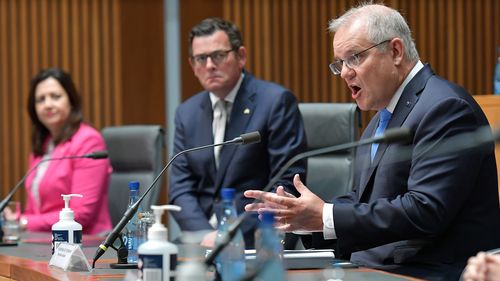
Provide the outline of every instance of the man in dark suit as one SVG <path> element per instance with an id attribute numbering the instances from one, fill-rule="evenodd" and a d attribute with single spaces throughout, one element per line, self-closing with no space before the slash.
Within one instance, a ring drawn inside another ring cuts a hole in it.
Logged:
<path id="1" fill-rule="evenodd" d="M 332 72 L 344 79 L 361 110 L 379 110 L 362 135 L 362 140 L 383 132 L 384 128 L 406 127 L 414 133 L 409 145 L 395 144 L 358 147 L 355 160 L 354 191 L 327 204 L 308 190 L 296 175 L 294 183 L 301 196 L 295 197 L 278 187 L 275 194 L 248 190 L 245 195 L 251 198 L 263 197 L 264 201 L 275 204 L 273 210 L 279 219 L 279 227 L 286 231 L 313 231 L 313 238 L 330 241 L 338 257 L 350 258 L 352 262 L 365 266 L 432 280 L 457 280 L 468 257 L 479 251 L 500 247 L 500 217 L 494 147 L 492 143 L 468 153 L 457 152 L 440 154 L 434 149 L 446 140 L 488 125 L 485 115 L 469 93 L 464 89 L 435 75 L 430 66 L 421 63 L 407 24 L 399 12 L 382 5 L 365 4 L 350 10 L 329 24 L 330 31 L 334 32 L 333 47 L 336 60 L 330 66 Z M 247 211 L 268 209 L 269 205 L 254 204 L 246 206 Z M 410 155 L 405 159 L 404 149 L 411 149 Z"/>
<path id="2" fill-rule="evenodd" d="M 176 113 L 175 126 L 174 153 L 193 147 L 230 140 L 244 133 L 259 131 L 261 135 L 261 142 L 256 144 L 235 146 L 225 146 L 218 149 L 209 149 L 182 155 L 173 164 L 170 175 L 169 188 L 170 203 L 183 207 L 180 213 L 172 213 L 183 231 L 199 231 L 209 232 L 202 241 L 205 246 L 211 245 L 215 237 L 216 219 L 220 215 L 219 192 L 222 187 L 236 188 L 236 205 L 238 213 L 244 212 L 244 205 L 251 201 L 243 196 L 243 191 L 249 188 L 262 188 L 292 156 L 306 149 L 306 139 L 302 120 L 294 95 L 288 90 L 277 84 L 257 79 L 244 70 L 247 54 L 238 29 L 234 24 L 217 18 L 205 19 L 192 29 L 189 36 L 189 61 L 194 73 L 205 90 L 190 98 L 179 106 Z M 307 162 L 303 161 L 291 167 L 283 176 L 280 183 L 296 194 L 292 181 L 293 174 L 305 175 Z M 243 232 L 247 249 L 254 247 L 254 232 L 256 219 L 249 218 L 243 225 Z"/>

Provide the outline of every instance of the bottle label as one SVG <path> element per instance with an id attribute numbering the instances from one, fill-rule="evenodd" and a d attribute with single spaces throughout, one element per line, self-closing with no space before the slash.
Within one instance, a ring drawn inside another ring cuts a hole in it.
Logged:
<path id="1" fill-rule="evenodd" d="M 163 270 L 163 255 L 154 255 L 140 254 L 138 261 L 138 280 L 145 281 L 162 280 L 166 280 L 175 281 L 175 272 L 177 264 L 177 255 L 175 254 L 170 255 L 169 269 L 166 271 Z"/>
<path id="2" fill-rule="evenodd" d="M 52 233 L 52 254 L 53 254 L 55 250 L 56 250 L 60 243 L 65 242 L 75 244 L 81 244 L 82 238 L 82 231 L 80 230 L 73 231 L 73 236 L 71 240 L 70 233 L 68 230 L 53 230 Z"/>
<path id="3" fill-rule="evenodd" d="M 53 230 L 52 233 L 52 254 L 53 254 L 55 250 L 56 250 L 60 243 L 69 241 L 69 232 L 66 230 Z"/>

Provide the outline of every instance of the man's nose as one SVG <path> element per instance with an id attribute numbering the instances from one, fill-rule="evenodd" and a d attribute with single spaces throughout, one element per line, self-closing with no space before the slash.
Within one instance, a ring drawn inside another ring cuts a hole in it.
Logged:
<path id="1" fill-rule="evenodd" d="M 205 67 L 209 68 L 213 68 L 217 66 L 210 56 L 208 57 L 207 58 L 207 59 Z"/>
<path id="2" fill-rule="evenodd" d="M 347 65 L 344 61 L 340 74 L 341 78 L 343 78 L 345 80 L 353 77 L 355 73 L 354 69 L 347 66 Z"/>

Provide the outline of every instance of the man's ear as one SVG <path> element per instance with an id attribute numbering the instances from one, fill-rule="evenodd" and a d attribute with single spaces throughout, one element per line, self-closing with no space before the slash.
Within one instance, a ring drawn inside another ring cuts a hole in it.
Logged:
<path id="1" fill-rule="evenodd" d="M 400 65 L 404 58 L 405 51 L 405 47 L 401 39 L 399 38 L 393 38 L 389 43 L 390 47 L 391 47 L 393 59 L 395 64 L 398 65 Z"/>
<path id="2" fill-rule="evenodd" d="M 240 68 L 244 68 L 245 64 L 246 64 L 247 56 L 247 51 L 245 47 L 244 46 L 240 46 L 238 50 L 235 51 L 237 52 L 240 66 Z"/>

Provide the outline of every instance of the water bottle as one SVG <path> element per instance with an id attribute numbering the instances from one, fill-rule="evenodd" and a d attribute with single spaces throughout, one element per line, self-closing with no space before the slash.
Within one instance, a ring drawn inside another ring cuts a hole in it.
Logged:
<path id="1" fill-rule="evenodd" d="M 216 259 L 216 268 L 222 279 L 224 281 L 240 280 L 245 274 L 245 252 L 244 254 L 245 247 L 243 237 L 241 230 L 238 230 L 235 236 L 222 252 L 219 255 Z M 234 202 L 235 190 L 231 188 L 221 188 L 221 195 L 223 207 L 223 212 L 218 225 L 218 229 L 216 241 L 217 246 L 221 242 L 222 238 L 227 234 L 229 226 L 236 220 L 237 214 Z"/>
<path id="2" fill-rule="evenodd" d="M 125 233 L 125 237 L 124 242 L 128 251 L 128 255 L 127 260 L 128 263 L 137 263 L 138 255 L 137 251 L 142 239 L 142 234 L 140 230 L 138 216 L 140 211 L 139 209 L 135 215 L 131 218 L 126 227 Z M 139 198 L 139 181 L 130 181 L 129 184 L 129 197 L 128 210 Z"/>
<path id="3" fill-rule="evenodd" d="M 496 63 L 493 82 L 494 84 L 493 88 L 493 93 L 496 95 L 500 95 L 500 47 L 498 47 L 498 52 L 499 56 Z"/>
<path id="4" fill-rule="evenodd" d="M 256 270 L 258 270 L 258 276 L 260 281 L 280 281 L 285 280 L 285 276 L 282 258 L 283 248 L 280 237 L 274 227 L 275 218 L 274 217 L 274 213 L 266 212 L 262 214 L 261 221 L 255 235 L 256 247 Z"/>

